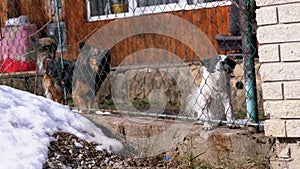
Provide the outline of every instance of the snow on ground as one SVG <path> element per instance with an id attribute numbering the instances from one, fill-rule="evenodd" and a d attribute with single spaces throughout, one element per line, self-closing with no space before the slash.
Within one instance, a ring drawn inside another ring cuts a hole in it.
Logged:
<path id="1" fill-rule="evenodd" d="M 102 144 L 102 148 L 116 152 L 121 150 L 123 147 L 121 143 L 114 139 L 109 138 L 105 136 L 101 129 L 97 128 L 94 124 L 82 116 L 71 112 L 68 107 L 61 105 L 43 97 L 34 95 L 30 93 L 22 91 L 5 86 L 0 85 L 0 164 L 1 168 L 12 169 L 42 168 L 43 165 L 47 157 L 48 147 L 53 139 L 51 135 L 58 131 L 71 133 L 88 141 L 93 141 Z"/>

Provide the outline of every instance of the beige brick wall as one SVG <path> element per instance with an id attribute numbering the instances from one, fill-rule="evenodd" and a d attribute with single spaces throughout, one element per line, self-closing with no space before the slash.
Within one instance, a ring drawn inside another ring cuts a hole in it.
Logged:
<path id="1" fill-rule="evenodd" d="M 261 66 L 260 70 L 262 81 L 268 81 L 266 82 L 275 81 L 285 81 L 296 80 L 300 80 L 300 62 L 276 62 L 272 63 L 263 63 Z"/>
<path id="2" fill-rule="evenodd" d="M 296 43 L 290 43 L 282 44 L 281 43 L 280 48 L 281 54 L 280 52 L 281 60 L 284 61 L 300 61 L 300 42 Z M 300 9 L 299 12 L 300 13 Z M 300 16 L 300 14 L 298 15 Z"/>
<path id="3" fill-rule="evenodd" d="M 265 6 L 273 5 L 286 4 L 290 3 L 299 2 L 299 0 L 256 0 L 256 4 L 258 7 Z"/>
<path id="4" fill-rule="evenodd" d="M 272 43 L 289 42 L 300 41 L 300 23 L 293 23 L 289 24 L 280 24 L 264 26 L 259 27 L 259 28 L 257 31 L 257 38 L 258 38 L 260 43 L 265 44 Z"/>
<path id="5" fill-rule="evenodd" d="M 282 82 L 266 82 L 262 84 L 262 92 L 264 100 L 282 100 L 283 98 L 283 93 Z"/>
<path id="6" fill-rule="evenodd" d="M 270 115 L 270 120 L 265 121 L 265 133 L 267 136 L 271 136 L 287 138 L 300 138 L 300 0 L 256 0 L 256 4 L 258 8 L 256 12 L 257 17 L 256 18 L 258 26 L 257 35 L 259 46 L 258 50 L 261 64 L 260 72 L 263 84 L 262 85 L 262 90 L 264 102 L 264 107 L 265 113 Z"/>
<path id="7" fill-rule="evenodd" d="M 279 45 L 277 44 L 273 44 L 269 45 L 264 45 L 259 47 L 258 52 L 259 56 L 263 56 L 259 58 L 259 61 L 262 62 L 278 62 L 280 60 L 279 53 Z"/>
<path id="8" fill-rule="evenodd" d="M 264 107 L 267 114 L 270 114 L 271 120 L 274 119 L 299 119 L 300 117 L 300 109 L 299 111 L 300 104 L 300 100 L 281 100 L 279 101 L 269 100 L 264 102 Z M 300 120 L 299 121 L 300 123 Z"/>
<path id="9" fill-rule="evenodd" d="M 281 5 L 277 7 L 278 11 L 278 19 L 279 23 L 286 23 L 299 22 L 300 20 L 300 14 L 299 16 L 300 8 L 300 4 L 296 4 L 298 3 L 294 4 Z"/>
<path id="10" fill-rule="evenodd" d="M 267 7 L 259 9 L 256 10 L 257 18 L 256 18 L 258 26 L 259 25 L 265 25 L 276 24 L 277 22 L 277 8 L 274 6 L 270 6 L 272 7 Z"/>

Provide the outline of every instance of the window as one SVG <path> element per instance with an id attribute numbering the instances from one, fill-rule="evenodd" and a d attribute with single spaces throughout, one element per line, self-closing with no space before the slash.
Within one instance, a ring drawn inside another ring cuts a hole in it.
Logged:
<path id="1" fill-rule="evenodd" d="M 164 4 L 178 3 L 180 1 L 178 0 L 138 0 L 137 7 L 140 7 L 153 6 Z"/>
<path id="2" fill-rule="evenodd" d="M 141 15 L 146 14 L 166 12 L 184 10 L 188 10 L 204 8 L 209 8 L 217 6 L 231 5 L 231 0 L 87 0 L 88 21 L 94 21 L 111 19 L 129 17 Z"/>
<path id="3" fill-rule="evenodd" d="M 108 9 L 109 1 L 110 0 L 88 0 L 89 2 L 89 8 L 90 16 L 92 17 L 97 16 L 106 15 L 110 14 L 109 7 Z"/>

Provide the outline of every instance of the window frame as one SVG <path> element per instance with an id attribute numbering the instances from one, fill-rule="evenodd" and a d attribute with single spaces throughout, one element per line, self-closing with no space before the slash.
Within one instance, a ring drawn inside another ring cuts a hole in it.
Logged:
<path id="1" fill-rule="evenodd" d="M 212 2 L 207 2 L 192 4 L 188 4 L 188 0 L 178 0 L 179 3 L 175 3 L 156 5 L 149 6 L 143 7 L 138 7 L 137 5 L 137 1 L 139 0 L 127 0 L 129 1 L 128 6 L 128 12 L 122 13 L 104 15 L 96 16 L 91 16 L 90 0 L 86 0 L 87 10 L 87 21 L 90 22 L 98 21 L 115 19 L 120 18 L 125 18 L 143 15 L 148 14 L 152 14 L 168 12 L 184 10 L 191 10 L 207 8 L 213 8 L 219 6 L 227 6 L 232 5 L 232 4 L 231 0 L 223 0 Z"/>

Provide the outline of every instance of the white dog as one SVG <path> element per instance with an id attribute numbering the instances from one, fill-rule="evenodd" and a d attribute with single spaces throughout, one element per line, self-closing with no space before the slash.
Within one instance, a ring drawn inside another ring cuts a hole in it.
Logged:
<path id="1" fill-rule="evenodd" d="M 235 67 L 236 62 L 232 60 L 225 55 L 219 55 L 209 59 L 202 60 L 203 68 L 204 68 L 201 82 L 199 86 L 197 86 L 187 98 L 187 105 L 186 110 L 190 113 L 197 113 L 197 117 L 201 119 L 214 120 L 219 120 L 223 119 L 225 113 L 227 121 L 233 121 L 233 110 L 231 102 L 231 90 L 230 81 L 231 75 Z M 216 123 L 208 122 L 204 122 L 204 130 L 210 130 L 214 128 L 219 124 Z"/>

